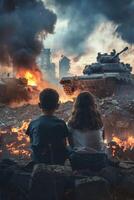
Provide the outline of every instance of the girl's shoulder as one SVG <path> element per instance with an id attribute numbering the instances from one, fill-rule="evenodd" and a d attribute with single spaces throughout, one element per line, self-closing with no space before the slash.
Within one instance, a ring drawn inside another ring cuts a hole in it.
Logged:
<path id="1" fill-rule="evenodd" d="M 104 127 L 103 127 L 99 129 L 87 129 L 83 130 L 75 129 L 70 126 L 67 124 L 68 130 L 75 132 L 79 132 L 86 133 L 90 132 L 91 133 L 96 133 L 94 132 L 98 133 L 96 132 L 100 133 L 104 131 Z"/>

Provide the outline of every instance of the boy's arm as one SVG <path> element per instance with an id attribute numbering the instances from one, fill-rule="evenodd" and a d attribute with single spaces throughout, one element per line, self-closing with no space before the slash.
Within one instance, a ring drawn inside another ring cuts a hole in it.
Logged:
<path id="1" fill-rule="evenodd" d="M 25 133 L 26 133 L 26 135 L 30 136 L 30 133 L 31 123 L 30 123 Z"/>
<path id="2" fill-rule="evenodd" d="M 102 135 L 104 141 L 105 139 L 105 129 L 103 129 L 103 134 Z"/>
<path id="3" fill-rule="evenodd" d="M 65 141 L 65 145 L 67 146 L 71 145 L 69 146 L 73 146 L 72 141 L 71 133 L 70 132 L 66 124 L 64 126 L 64 133 Z"/>
<path id="4" fill-rule="evenodd" d="M 73 146 L 73 141 L 71 129 L 69 127 L 68 130 L 68 140 L 71 147 L 73 148 L 74 144 Z"/>

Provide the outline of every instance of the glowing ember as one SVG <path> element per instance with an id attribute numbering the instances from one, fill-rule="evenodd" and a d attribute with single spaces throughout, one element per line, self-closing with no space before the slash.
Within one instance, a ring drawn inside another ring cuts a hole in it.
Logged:
<path id="1" fill-rule="evenodd" d="M 58 91 L 60 95 L 60 101 L 61 103 L 65 103 L 69 101 L 74 102 L 74 101 L 80 92 L 78 91 L 77 91 L 72 95 L 66 95 L 64 91 L 62 90 L 64 89 L 59 88 Z"/>
<path id="2" fill-rule="evenodd" d="M 134 148 L 134 137 L 132 136 L 130 136 L 124 140 L 121 139 L 115 136 L 114 135 L 112 141 L 119 145 L 119 147 L 120 147 L 124 150 L 122 151 L 126 151 L 127 149 L 131 149 L 130 150 Z"/>
<path id="3" fill-rule="evenodd" d="M 29 137 L 25 134 L 27 127 L 28 129 L 29 122 L 24 121 L 20 127 L 15 127 L 11 128 L 11 129 L 8 133 L 8 129 L 5 133 L 5 131 L 1 131 L 1 135 L 5 136 L 5 134 L 8 135 L 8 140 L 6 145 L 6 149 L 9 153 L 11 155 L 14 157 L 14 155 L 17 159 L 17 157 L 22 159 L 23 158 L 29 158 L 31 153 L 30 154 L 29 145 Z"/>
<path id="4" fill-rule="evenodd" d="M 118 137 L 113 135 L 112 142 L 108 143 L 110 144 L 108 145 L 110 150 L 113 157 L 117 157 L 121 159 L 130 160 L 134 160 L 134 136 L 128 136 L 123 139 L 122 139 Z"/>
<path id="5" fill-rule="evenodd" d="M 22 141 L 23 139 L 27 141 L 25 142 L 30 142 L 29 138 L 30 137 L 26 136 L 25 131 L 27 130 L 29 123 L 30 122 L 25 122 L 25 121 L 21 124 L 23 125 L 19 128 L 12 128 L 11 131 L 12 133 L 16 133 L 17 135 L 17 137 L 18 141 Z"/>

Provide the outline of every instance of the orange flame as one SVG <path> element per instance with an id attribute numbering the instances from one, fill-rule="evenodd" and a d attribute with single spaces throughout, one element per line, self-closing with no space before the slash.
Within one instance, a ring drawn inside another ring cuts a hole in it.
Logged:
<path id="1" fill-rule="evenodd" d="M 133 149 L 134 147 L 134 137 L 132 136 L 127 136 L 129 137 L 124 140 L 121 139 L 115 136 L 114 135 L 112 141 L 117 142 L 115 143 L 119 145 L 119 147 L 120 147 L 124 150 L 122 151 L 126 151 L 128 149 Z"/>
<path id="2" fill-rule="evenodd" d="M 134 136 L 129 136 L 124 139 L 122 139 L 118 137 L 113 135 L 112 141 L 115 142 L 115 145 L 112 145 L 112 156 L 115 157 L 118 150 L 118 147 L 123 151 L 121 152 L 125 152 L 124 153 L 128 151 L 126 150 L 128 150 L 132 151 L 134 148 Z M 116 146 L 117 144 L 118 146 Z"/>
<path id="3" fill-rule="evenodd" d="M 8 151 L 9 151 L 11 155 L 15 156 L 26 157 L 26 158 L 30 157 L 30 150 L 28 149 L 30 140 L 29 139 L 29 138 L 25 133 L 28 127 L 29 123 L 30 122 L 23 121 L 21 127 L 15 127 L 11 128 L 11 130 L 10 135 L 13 136 L 13 140 L 14 140 L 14 135 L 16 139 L 17 140 L 13 141 L 12 140 L 7 144 L 6 143 L 6 147 Z"/>
<path id="4" fill-rule="evenodd" d="M 38 84 L 38 76 L 39 78 L 38 74 L 35 74 L 38 72 L 23 69 L 21 69 L 17 74 L 17 78 L 25 78 L 27 81 L 28 86 L 37 86 Z"/>
<path id="5" fill-rule="evenodd" d="M 24 76 L 24 78 L 26 78 L 28 82 L 28 85 L 31 86 L 37 86 L 37 81 L 35 75 L 28 71 L 27 71 Z"/>

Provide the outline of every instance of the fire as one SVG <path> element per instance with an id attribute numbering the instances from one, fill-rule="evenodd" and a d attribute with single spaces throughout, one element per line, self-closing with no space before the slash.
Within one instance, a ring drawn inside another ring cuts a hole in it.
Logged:
<path id="1" fill-rule="evenodd" d="M 27 71 L 24 76 L 24 78 L 26 78 L 28 82 L 28 85 L 31 86 L 37 86 L 37 81 L 35 75 L 28 71 Z"/>
<path id="2" fill-rule="evenodd" d="M 14 157 L 16 158 L 18 157 L 20 159 L 26 158 L 27 159 L 29 158 L 31 153 L 29 147 L 29 142 L 30 142 L 29 138 L 25 133 L 28 127 L 29 123 L 29 121 L 23 121 L 20 127 L 13 127 L 9 130 L 1 132 L 2 135 L 3 133 L 3 139 L 5 136 L 5 134 L 8 135 L 8 140 L 6 146 L 6 150 L 9 154 L 9 155 Z M 3 152 L 2 152 L 3 154 L 5 153 Z"/>
<path id="3" fill-rule="evenodd" d="M 27 129 L 29 125 L 30 120 L 27 121 L 23 121 L 22 124 L 4 129 L 2 130 L 0 130 L 0 139 L 4 138 L 3 139 L 4 143 L 5 143 L 3 147 L 2 141 L 1 139 L 1 143 L 2 145 L 0 151 L 0 156 L 8 154 L 8 156 L 16 159 L 23 160 L 21 159 L 28 160 L 30 159 L 31 152 L 29 148 L 30 144 L 30 140 L 28 136 L 25 134 Z M 134 160 L 134 136 L 130 135 L 129 135 L 124 138 L 123 139 L 117 136 L 113 135 L 112 140 L 109 144 L 107 140 L 105 140 L 105 144 L 107 145 L 108 151 L 114 158 L 117 158 L 125 160 Z M 5 154 L 3 153 L 6 152 Z"/>
<path id="4" fill-rule="evenodd" d="M 129 137 L 124 140 L 121 139 L 115 136 L 114 135 L 112 141 L 119 145 L 119 147 L 120 147 L 124 150 L 122 151 L 126 151 L 128 149 L 133 149 L 134 147 L 134 137 L 132 136 L 127 136 Z"/>
<path id="5" fill-rule="evenodd" d="M 60 95 L 60 101 L 61 103 L 65 103 L 69 101 L 72 102 L 74 102 L 76 98 L 80 92 L 81 91 L 77 91 L 72 95 L 66 95 L 62 88 L 59 88 L 58 91 Z"/>
<path id="6" fill-rule="evenodd" d="M 53 85 L 48 82 L 46 77 L 45 76 L 38 68 L 36 70 L 36 68 L 32 70 L 28 70 L 20 67 L 20 68 L 16 75 L 16 78 L 25 78 L 27 81 L 27 85 L 32 87 L 36 87 L 37 90 L 40 91 L 47 87 L 52 87 L 53 89 Z"/>
<path id="7" fill-rule="evenodd" d="M 108 144 L 111 145 L 108 147 L 112 150 L 111 151 L 113 157 L 118 157 L 122 159 L 132 159 L 133 161 L 134 157 L 133 155 L 134 151 L 134 136 L 131 136 L 129 135 L 123 139 L 113 135 L 112 142 Z"/>
<path id="8" fill-rule="evenodd" d="M 18 141 L 22 141 L 24 139 L 27 141 L 25 142 L 30 142 L 29 137 L 25 135 L 25 131 L 27 130 L 29 124 L 30 123 L 25 121 L 23 122 L 22 123 L 21 127 L 17 128 L 13 127 L 11 130 L 12 133 L 16 133 L 17 135 L 17 137 Z"/>
<path id="9" fill-rule="evenodd" d="M 28 86 L 37 86 L 38 84 L 38 74 L 37 76 L 36 72 L 28 70 L 22 69 L 17 73 L 17 78 L 25 78 L 27 81 Z"/>

